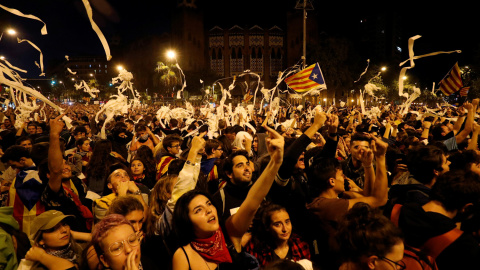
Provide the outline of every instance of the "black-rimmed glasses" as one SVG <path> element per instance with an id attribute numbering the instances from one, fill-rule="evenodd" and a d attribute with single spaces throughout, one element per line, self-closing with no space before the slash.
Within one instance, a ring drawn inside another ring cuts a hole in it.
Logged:
<path id="1" fill-rule="evenodd" d="M 380 259 L 387 261 L 394 264 L 395 265 L 395 269 L 400 270 L 405 270 L 406 268 L 406 267 L 405 263 L 401 260 L 397 262 L 394 261 L 385 257 L 380 257 Z"/>

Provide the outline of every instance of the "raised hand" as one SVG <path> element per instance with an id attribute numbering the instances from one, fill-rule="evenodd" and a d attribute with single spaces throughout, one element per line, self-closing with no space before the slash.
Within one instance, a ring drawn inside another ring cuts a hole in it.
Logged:
<path id="1" fill-rule="evenodd" d="M 53 134 L 58 135 L 61 133 L 65 125 L 63 121 L 60 119 L 66 114 L 61 114 L 55 118 L 50 120 L 49 122 L 50 130 L 50 134 L 53 135 Z"/>
<path id="2" fill-rule="evenodd" d="M 267 150 L 270 156 L 272 161 L 279 165 L 283 162 L 284 146 L 284 137 L 279 134 L 273 129 L 269 127 L 265 124 L 264 127 L 267 131 L 268 132 L 268 136 L 265 140 L 266 142 Z"/>

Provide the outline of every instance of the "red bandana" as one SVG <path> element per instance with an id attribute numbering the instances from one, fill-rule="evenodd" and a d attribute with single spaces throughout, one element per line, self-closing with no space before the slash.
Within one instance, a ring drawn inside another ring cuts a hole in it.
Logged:
<path id="1" fill-rule="evenodd" d="M 225 262 L 231 263 L 232 261 L 231 257 L 227 248 L 225 242 L 224 236 L 221 230 L 219 229 L 211 237 L 204 239 L 196 239 L 191 242 L 191 245 L 194 250 L 199 253 L 201 257 L 207 261 L 212 262 L 219 264 Z"/>

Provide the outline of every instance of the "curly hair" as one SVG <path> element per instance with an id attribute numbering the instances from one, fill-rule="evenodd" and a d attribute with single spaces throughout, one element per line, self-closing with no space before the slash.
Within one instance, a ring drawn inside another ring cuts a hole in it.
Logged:
<path id="1" fill-rule="evenodd" d="M 340 222 L 338 230 L 335 237 L 339 246 L 339 251 L 342 256 L 341 261 L 348 262 L 358 263 L 362 257 L 375 255 L 381 257 L 383 257 L 390 252 L 394 246 L 403 241 L 402 231 L 396 226 L 377 208 L 373 208 L 365 203 L 359 202 L 352 207 Z"/>

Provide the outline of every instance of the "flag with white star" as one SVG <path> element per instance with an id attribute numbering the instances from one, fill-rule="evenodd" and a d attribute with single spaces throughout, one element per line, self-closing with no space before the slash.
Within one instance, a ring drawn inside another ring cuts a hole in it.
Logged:
<path id="1" fill-rule="evenodd" d="M 318 90 L 327 88 L 324 80 L 322 72 L 318 63 L 309 66 L 297 73 L 285 79 L 286 84 L 295 91 L 299 93 L 307 92 L 311 90 Z"/>

